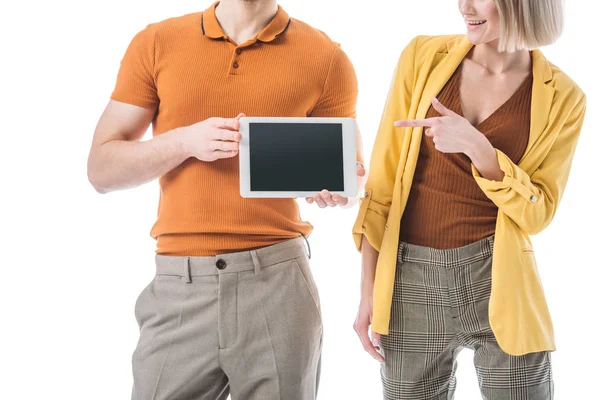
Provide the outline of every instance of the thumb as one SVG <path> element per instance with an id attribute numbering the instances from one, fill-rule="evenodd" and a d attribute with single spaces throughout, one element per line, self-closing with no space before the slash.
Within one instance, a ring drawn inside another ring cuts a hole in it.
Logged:
<path id="1" fill-rule="evenodd" d="M 359 162 L 357 162 L 357 175 L 361 177 L 365 176 L 366 172 L 365 168 L 363 164 Z"/>
<path id="2" fill-rule="evenodd" d="M 434 97 L 432 101 L 432 105 L 436 111 L 437 111 L 443 116 L 456 116 L 457 114 L 440 103 L 438 99 Z"/>
<path id="3" fill-rule="evenodd" d="M 240 120 L 239 119 L 244 117 L 247 116 L 243 113 L 239 113 L 241 114 L 237 114 L 239 115 L 235 117 L 236 120 Z"/>

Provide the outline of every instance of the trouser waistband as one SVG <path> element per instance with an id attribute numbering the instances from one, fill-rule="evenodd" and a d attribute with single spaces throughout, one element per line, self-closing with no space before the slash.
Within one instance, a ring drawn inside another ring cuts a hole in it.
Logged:
<path id="1" fill-rule="evenodd" d="M 398 262 L 412 262 L 444 267 L 449 268 L 453 268 L 474 263 L 483 259 L 490 257 L 493 253 L 493 247 L 495 234 L 477 241 L 461 247 L 446 249 L 439 249 L 408 243 L 401 240 L 398 247 Z"/>
<path id="2" fill-rule="evenodd" d="M 254 250 L 222 254 L 214 256 L 170 256 L 158 254 L 155 257 L 157 275 L 164 275 L 183 276 L 189 283 L 192 276 L 204 276 L 234 273 L 250 270 L 254 270 L 257 274 L 263 268 L 305 255 L 304 236 L 292 239 Z"/>

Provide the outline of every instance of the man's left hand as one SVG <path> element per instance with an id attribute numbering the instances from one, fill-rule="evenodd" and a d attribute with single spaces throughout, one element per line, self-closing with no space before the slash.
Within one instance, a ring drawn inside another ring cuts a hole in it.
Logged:
<path id="1" fill-rule="evenodd" d="M 349 199 L 338 194 L 331 194 L 328 190 L 324 189 L 313 197 L 307 197 L 306 200 L 309 204 L 315 203 L 321 208 L 329 207 L 344 206 L 348 204 Z M 357 175 L 359 179 L 365 176 L 366 172 L 363 163 L 357 161 Z"/>

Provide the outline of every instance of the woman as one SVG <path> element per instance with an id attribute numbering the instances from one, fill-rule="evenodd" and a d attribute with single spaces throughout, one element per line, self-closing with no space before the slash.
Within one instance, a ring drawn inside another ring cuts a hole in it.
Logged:
<path id="1" fill-rule="evenodd" d="M 380 361 L 385 399 L 453 399 L 456 383 L 456 356 L 464 346 L 473 349 L 482 396 L 491 399 L 552 399 L 554 390 L 550 354 L 555 348 L 552 325 L 529 236 L 539 232 L 551 222 L 564 191 L 585 111 L 585 94 L 568 76 L 546 60 L 537 47 L 552 43 L 562 31 L 563 15 L 561 0 L 459 0 L 459 7 L 467 25 L 468 35 L 433 37 L 416 36 L 402 53 L 389 94 L 371 159 L 371 169 L 353 233 L 357 247 L 362 254 L 363 271 L 361 301 L 355 328 L 366 350 Z"/>

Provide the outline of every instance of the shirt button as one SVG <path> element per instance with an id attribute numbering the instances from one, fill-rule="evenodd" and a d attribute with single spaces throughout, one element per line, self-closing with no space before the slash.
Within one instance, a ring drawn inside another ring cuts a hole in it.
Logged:
<path id="1" fill-rule="evenodd" d="M 239 66 L 238 62 L 234 62 L 233 64 L 233 68 L 237 69 Z"/>
<path id="2" fill-rule="evenodd" d="M 236 52 L 238 55 L 241 54 L 242 50 L 238 48 L 237 50 L 236 48 Z"/>
<path id="3" fill-rule="evenodd" d="M 537 201 L 537 197 L 534 195 L 533 194 L 530 198 L 531 203 L 532 202 L 536 202 Z"/>
<path id="4" fill-rule="evenodd" d="M 216 267 L 221 270 L 225 269 L 227 265 L 227 264 L 224 260 L 220 259 L 216 261 Z"/>

